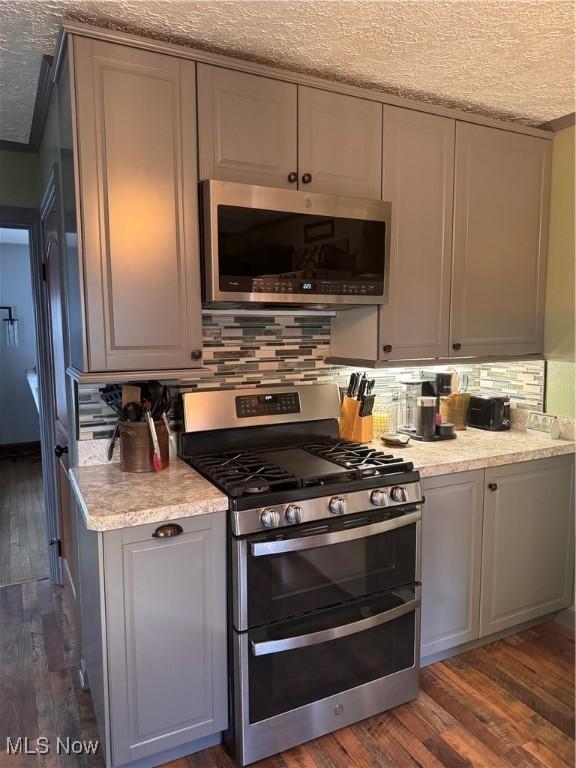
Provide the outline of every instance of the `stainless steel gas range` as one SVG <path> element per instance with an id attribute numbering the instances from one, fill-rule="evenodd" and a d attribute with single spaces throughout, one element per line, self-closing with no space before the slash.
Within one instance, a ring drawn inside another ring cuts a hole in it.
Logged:
<path id="1" fill-rule="evenodd" d="M 185 433 L 182 437 L 182 457 L 228 495 L 230 504 L 229 536 L 230 636 L 232 708 L 229 741 L 240 764 L 245 765 L 410 700 L 418 696 L 420 625 L 420 526 L 422 497 L 419 476 L 410 463 L 364 446 L 338 440 L 339 393 L 335 384 L 190 393 L 183 395 Z"/>

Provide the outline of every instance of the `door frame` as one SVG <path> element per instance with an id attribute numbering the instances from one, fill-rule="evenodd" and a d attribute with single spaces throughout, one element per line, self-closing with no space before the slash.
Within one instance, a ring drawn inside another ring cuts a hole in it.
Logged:
<path id="1" fill-rule="evenodd" d="M 40 209 L 22 207 L 0 206 L 0 227 L 23 229 L 28 230 L 36 339 L 36 359 L 38 376 L 40 436 L 45 515 L 48 535 L 46 543 L 49 557 L 49 579 L 53 583 L 62 585 L 62 569 L 57 544 L 60 539 L 60 531 L 56 457 L 53 450 L 55 417 L 54 410 L 54 379 L 52 367 L 49 331 L 50 327 L 46 293 L 43 289 L 43 270 L 41 216 L 45 204 L 50 198 L 48 193 L 54 185 L 54 178 L 51 173 Z"/>

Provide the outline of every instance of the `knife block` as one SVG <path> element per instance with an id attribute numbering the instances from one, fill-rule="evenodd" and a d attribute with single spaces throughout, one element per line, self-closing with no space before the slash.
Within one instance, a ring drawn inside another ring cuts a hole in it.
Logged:
<path id="1" fill-rule="evenodd" d="M 373 419 L 371 415 L 362 417 L 359 414 L 361 402 L 353 398 L 345 396 L 342 402 L 339 426 L 339 434 L 342 439 L 355 442 L 367 443 L 373 440 Z"/>

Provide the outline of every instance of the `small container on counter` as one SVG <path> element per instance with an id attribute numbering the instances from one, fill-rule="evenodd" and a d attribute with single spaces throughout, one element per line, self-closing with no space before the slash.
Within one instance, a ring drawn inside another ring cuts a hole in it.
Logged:
<path id="1" fill-rule="evenodd" d="M 120 467 L 122 471 L 139 473 L 155 471 L 153 459 L 154 450 L 148 422 L 125 421 L 120 423 Z M 164 470 L 169 464 L 169 435 L 163 420 L 154 420 L 160 452 L 160 468 Z"/>
<path id="2" fill-rule="evenodd" d="M 435 434 L 436 422 L 436 398 L 431 396 L 422 396 L 417 398 L 416 417 L 416 433 L 423 438 L 432 438 Z"/>
<path id="3" fill-rule="evenodd" d="M 440 411 L 443 423 L 446 422 L 453 423 L 455 431 L 467 430 L 468 410 L 470 399 L 470 394 L 464 393 L 455 393 L 448 396 L 440 396 Z"/>

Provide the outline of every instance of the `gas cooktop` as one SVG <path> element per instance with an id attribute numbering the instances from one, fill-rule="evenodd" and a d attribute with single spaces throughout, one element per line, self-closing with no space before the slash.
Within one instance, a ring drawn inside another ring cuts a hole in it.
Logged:
<path id="1" fill-rule="evenodd" d="M 402 515 L 420 503 L 422 499 L 418 473 L 410 462 L 362 444 L 338 439 L 340 404 L 338 389 L 333 383 L 307 386 L 184 393 L 183 406 L 185 431 L 181 436 L 180 456 L 229 497 L 231 533 L 237 536 L 294 526 L 319 524 L 341 515 L 343 524 L 353 515 L 360 513 L 383 517 Z"/>
<path id="2" fill-rule="evenodd" d="M 190 464 L 212 482 L 234 499 L 252 497 L 257 504 L 261 495 L 270 493 L 325 486 L 413 471 L 412 463 L 357 443 L 325 438 L 313 443 L 273 448 L 210 453 L 186 459 Z"/>

